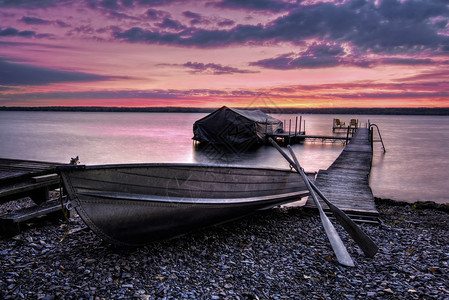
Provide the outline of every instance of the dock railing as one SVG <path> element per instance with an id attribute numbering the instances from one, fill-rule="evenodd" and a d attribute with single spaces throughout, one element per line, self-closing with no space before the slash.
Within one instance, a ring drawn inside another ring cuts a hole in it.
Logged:
<path id="1" fill-rule="evenodd" d="M 386 153 L 386 149 L 381 135 L 379 127 L 375 124 L 368 121 L 370 132 L 370 136 L 371 146 L 373 150 L 374 148 L 374 142 L 381 142 L 382 148 L 384 153 Z M 378 129 L 377 130 L 378 135 L 379 139 L 375 140 L 374 137 L 374 128 Z"/>

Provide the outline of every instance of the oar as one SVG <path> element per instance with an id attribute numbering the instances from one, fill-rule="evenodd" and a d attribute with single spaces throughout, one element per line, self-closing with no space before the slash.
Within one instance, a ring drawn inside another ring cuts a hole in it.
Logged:
<path id="1" fill-rule="evenodd" d="M 354 266 L 354 263 L 342 241 L 334 227 L 328 218 L 325 214 L 311 186 L 307 177 L 303 171 L 299 166 L 299 164 L 292 164 L 292 165 L 302 177 L 319 211 L 320 216 L 324 229 L 332 247 L 339 263 L 346 266 Z M 287 161 L 291 161 L 287 154 L 270 138 L 268 139 L 275 147 L 287 160 Z"/>
<path id="2" fill-rule="evenodd" d="M 367 257 L 374 257 L 378 250 L 377 246 L 367 234 L 361 230 L 359 226 L 349 217 L 342 211 L 336 206 L 331 203 L 308 177 L 307 179 L 314 190 L 323 200 L 328 206 L 331 211 L 337 220 L 360 247 Z M 293 161 L 286 154 L 281 152 L 286 159 L 293 168 L 297 169 Z M 296 156 L 290 146 L 289 150 L 293 158 L 297 157 Z"/>
<path id="3" fill-rule="evenodd" d="M 360 229 L 360 227 L 355 224 L 355 222 L 336 206 L 330 202 L 312 181 L 308 178 L 307 178 L 310 184 L 314 190 L 323 200 L 328 206 L 330 210 L 331 210 L 335 217 L 348 233 L 356 242 L 368 258 L 369 257 L 373 257 L 377 253 L 378 249 L 377 245 L 373 242 L 371 238 Z M 289 151 L 295 162 L 297 167 L 300 168 L 298 161 L 294 152 L 292 148 L 288 145 Z"/>
<path id="4" fill-rule="evenodd" d="M 309 180 L 310 184 L 315 191 L 323 200 L 328 206 L 337 220 L 360 247 L 366 256 L 371 258 L 375 256 L 378 251 L 378 247 L 366 233 L 361 230 L 359 226 L 348 216 L 342 211 L 328 200 L 310 179 Z"/>

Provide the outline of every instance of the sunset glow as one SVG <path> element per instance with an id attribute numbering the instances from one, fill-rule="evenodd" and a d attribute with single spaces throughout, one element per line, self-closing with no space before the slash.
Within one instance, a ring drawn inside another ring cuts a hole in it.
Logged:
<path id="1" fill-rule="evenodd" d="M 56 0 L 41 1 L 23 0 L 14 1 L 0 0 L 0 106 L 109 106 L 132 107 L 219 107 L 223 105 L 242 107 L 262 105 L 260 99 L 279 107 L 449 107 L 449 4 L 443 1 L 400 0 L 294 1 L 274 0 L 256 1 L 214 0 L 196 1 L 161 0 L 84 0 L 78 1 Z"/>

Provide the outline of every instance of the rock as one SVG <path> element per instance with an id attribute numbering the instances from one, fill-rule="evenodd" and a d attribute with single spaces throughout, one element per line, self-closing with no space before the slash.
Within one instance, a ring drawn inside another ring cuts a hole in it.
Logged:
<path id="1" fill-rule="evenodd" d="M 347 268 L 339 265 L 324 233 L 318 215 L 312 211 L 301 209 L 275 209 L 260 213 L 232 223 L 202 230 L 173 240 L 160 242 L 137 248 L 124 249 L 106 244 L 90 230 L 76 230 L 59 243 L 66 229 L 63 223 L 41 225 L 38 230 L 27 230 L 14 238 L 2 239 L 0 245 L 0 299 L 41 299 L 48 296 L 57 299 L 152 299 L 156 298 L 179 299 L 209 298 L 214 299 L 254 299 L 283 298 L 302 299 L 311 298 L 326 299 L 399 298 L 430 298 L 445 299 L 448 295 L 445 283 L 449 282 L 449 247 L 446 238 L 449 234 L 449 221 L 446 212 L 427 208 L 425 214 L 406 206 L 395 206 L 378 203 L 383 226 L 362 224 L 361 228 L 378 244 L 380 251 L 372 260 L 359 254 L 358 246 L 337 223 L 336 228 L 356 264 L 356 268 Z M 85 228 L 81 220 L 77 217 L 71 220 L 73 228 Z"/>

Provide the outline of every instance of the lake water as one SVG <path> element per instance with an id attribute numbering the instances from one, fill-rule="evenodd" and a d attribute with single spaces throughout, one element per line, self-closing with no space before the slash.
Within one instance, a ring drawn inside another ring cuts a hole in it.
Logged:
<path id="1" fill-rule="evenodd" d="M 198 149 L 191 140 L 193 122 L 207 114 L 179 113 L 128 113 L 60 112 L 0 112 L 0 157 L 55 162 L 68 163 L 71 157 L 79 156 L 82 164 L 134 163 L 141 162 L 186 162 L 217 163 L 287 168 L 288 164 L 272 146 L 264 146 L 254 151 L 225 153 L 212 147 Z M 448 192 L 449 180 L 449 117 L 441 116 L 318 115 L 320 114 L 302 115 L 307 134 L 332 135 L 332 118 L 339 118 L 346 122 L 355 117 L 364 125 L 369 120 L 379 126 L 387 151 L 384 155 L 379 142 L 375 145 L 370 183 L 374 196 L 401 201 L 413 202 L 418 200 L 445 203 L 449 202 Z M 344 147 L 343 143 L 325 144 L 319 142 L 307 143 L 292 146 L 304 169 L 311 172 L 327 168 L 338 156 Z M 296 115 L 272 115 L 281 120 L 292 120 L 293 130 Z"/>

